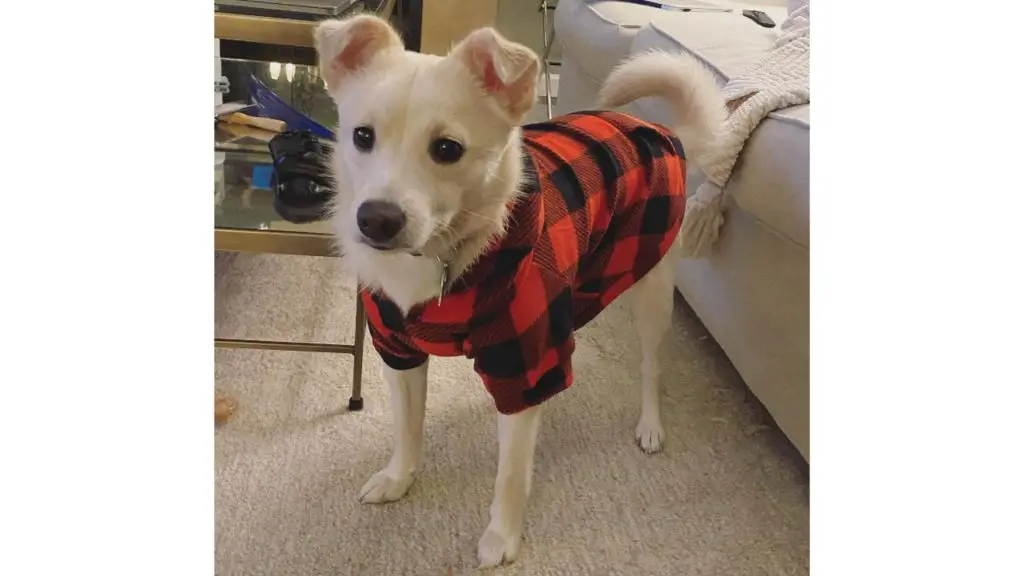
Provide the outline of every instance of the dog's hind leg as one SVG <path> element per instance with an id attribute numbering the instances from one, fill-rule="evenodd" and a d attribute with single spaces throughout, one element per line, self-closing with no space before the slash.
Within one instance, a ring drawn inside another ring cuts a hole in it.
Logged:
<path id="1" fill-rule="evenodd" d="M 391 459 L 387 467 L 373 475 L 360 490 L 360 500 L 365 503 L 380 503 L 393 501 L 402 497 L 412 484 L 422 456 L 423 440 L 423 428 L 425 409 L 428 362 L 411 370 L 399 371 L 384 366 L 384 377 L 389 386 L 393 421 L 394 445 Z"/>
<path id="2" fill-rule="evenodd" d="M 540 406 L 534 406 L 516 414 L 508 415 L 498 414 L 499 459 L 494 498 L 490 510 L 490 522 L 478 545 L 478 557 L 481 568 L 497 566 L 503 563 L 512 562 L 517 558 L 521 546 L 527 500 L 530 492 L 536 443 L 540 424 Z"/>
<path id="3" fill-rule="evenodd" d="M 637 444 L 646 452 L 651 453 L 661 451 L 664 433 L 661 421 L 659 381 L 661 369 L 660 354 L 661 343 L 670 326 L 673 312 L 674 299 L 673 266 L 677 261 L 672 251 L 629 291 L 630 303 L 638 333 L 641 350 L 641 415 L 635 431 Z"/>

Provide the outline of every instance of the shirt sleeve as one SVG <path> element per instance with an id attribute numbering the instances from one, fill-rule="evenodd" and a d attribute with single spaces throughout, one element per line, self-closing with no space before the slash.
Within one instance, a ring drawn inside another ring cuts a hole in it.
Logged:
<path id="1" fill-rule="evenodd" d="M 497 410 L 503 414 L 513 414 L 543 402 L 571 386 L 573 378 L 571 359 L 574 348 L 571 292 L 566 287 L 563 293 L 551 300 L 544 311 L 532 322 L 524 322 L 519 314 L 525 313 L 531 306 L 517 307 L 515 303 L 510 307 L 509 314 L 499 319 L 489 327 L 492 337 L 489 344 L 476 349 L 474 367 L 494 400 Z M 524 328 L 519 331 L 515 326 Z"/>
<path id="2" fill-rule="evenodd" d="M 419 367 L 428 360 L 428 355 L 406 342 L 396 334 L 385 334 L 368 323 L 372 343 L 374 348 L 378 353 L 385 364 L 394 370 L 403 371 Z"/>
<path id="3" fill-rule="evenodd" d="M 362 297 L 372 344 L 384 363 L 392 369 L 401 371 L 408 370 L 421 366 L 428 359 L 428 355 L 414 345 L 402 329 L 401 315 L 391 309 L 393 305 L 386 301 L 376 298 L 368 292 L 362 292 Z"/>

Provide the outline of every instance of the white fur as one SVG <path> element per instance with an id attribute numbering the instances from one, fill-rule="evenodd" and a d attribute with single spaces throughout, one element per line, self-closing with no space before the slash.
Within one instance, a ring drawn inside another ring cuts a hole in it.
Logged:
<path id="1" fill-rule="evenodd" d="M 382 503 L 396 500 L 405 494 L 412 484 L 422 456 L 424 414 L 425 409 L 428 362 L 417 368 L 405 371 L 385 370 L 384 377 L 389 386 L 393 419 L 394 447 L 391 459 L 387 467 L 374 475 L 366 482 L 360 492 L 360 499 L 367 503 Z"/>
<path id="2" fill-rule="evenodd" d="M 445 58 L 406 52 L 387 24 L 369 15 L 322 23 L 315 33 L 322 69 L 339 111 L 338 139 L 332 159 L 337 191 L 332 220 L 344 256 L 364 286 L 383 292 L 404 311 L 440 294 L 440 259 L 450 263 L 450 276 L 456 278 L 506 231 L 507 207 L 522 187 L 521 133 L 518 127 L 535 100 L 538 57 L 528 48 L 508 41 L 489 28 L 473 32 Z M 479 564 L 485 568 L 516 560 L 520 549 L 541 411 L 539 406 L 511 415 L 498 415 L 499 462 L 489 523 L 478 543 Z M 661 450 L 664 437 L 658 395 L 658 349 L 670 322 L 673 303 L 673 258 L 665 258 L 627 293 L 636 319 L 641 347 L 641 415 L 635 432 L 638 445 L 647 453 Z M 380 503 L 399 499 L 411 486 L 421 459 L 427 364 L 409 371 L 384 370 L 392 402 L 394 447 L 389 465 L 368 480 L 359 494 L 363 502 Z M 716 105 L 703 85 L 705 78 L 687 71 L 680 80 L 651 86 L 655 67 L 663 73 L 665 62 L 641 59 L 614 72 L 603 94 L 608 102 L 618 104 L 651 90 L 677 100 L 681 93 L 692 97 L 678 106 L 680 129 L 701 136 L 716 119 Z M 362 243 L 354 218 L 358 206 L 367 199 L 388 200 L 404 208 L 408 220 L 395 250 L 381 252 Z M 467 154 L 454 165 L 439 165 L 428 156 L 429 142 L 440 135 L 462 142 Z M 376 145 L 371 153 L 357 151 L 350 138 L 354 127 L 372 125 L 376 131 Z"/>
<path id="3" fill-rule="evenodd" d="M 652 51 L 628 59 L 614 69 L 599 92 L 597 106 L 610 108 L 618 107 L 640 98 L 655 96 L 664 99 L 671 107 L 674 117 L 673 128 L 680 137 L 688 157 L 696 160 L 698 165 L 702 165 L 715 141 L 726 116 L 725 103 L 720 93 L 715 77 L 701 62 L 686 54 L 673 54 L 657 51 Z"/>

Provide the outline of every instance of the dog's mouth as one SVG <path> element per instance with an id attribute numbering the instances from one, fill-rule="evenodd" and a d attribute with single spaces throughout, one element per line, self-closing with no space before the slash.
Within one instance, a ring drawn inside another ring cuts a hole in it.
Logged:
<path id="1" fill-rule="evenodd" d="M 403 244 L 395 243 L 382 243 L 376 242 L 365 237 L 360 237 L 358 241 L 362 244 L 367 246 L 377 251 L 387 253 L 406 253 L 412 256 L 418 257 L 423 255 L 421 251 L 412 249 L 412 248 Z"/>
<path id="2" fill-rule="evenodd" d="M 363 236 L 361 236 L 358 241 L 362 244 L 381 252 L 390 252 L 398 250 L 400 247 L 395 243 L 390 242 L 384 243 L 374 241 Z"/>

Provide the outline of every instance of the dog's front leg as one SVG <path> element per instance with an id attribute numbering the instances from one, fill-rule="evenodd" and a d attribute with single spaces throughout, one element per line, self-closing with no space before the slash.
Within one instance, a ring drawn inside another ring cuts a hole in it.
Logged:
<path id="1" fill-rule="evenodd" d="M 419 367 L 401 372 L 384 366 L 384 377 L 389 386 L 393 421 L 394 444 L 392 456 L 388 466 L 371 477 L 361 489 L 360 498 L 363 503 L 380 503 L 393 501 L 402 497 L 412 484 L 422 455 L 423 441 L 423 428 L 425 408 L 428 362 Z"/>
<path id="2" fill-rule="evenodd" d="M 516 560 L 520 549 L 524 524 L 526 504 L 531 488 L 535 448 L 540 422 L 540 406 L 534 406 L 516 414 L 498 416 L 499 459 L 494 498 L 490 510 L 490 522 L 478 545 L 478 556 L 481 568 L 491 567 Z"/>

